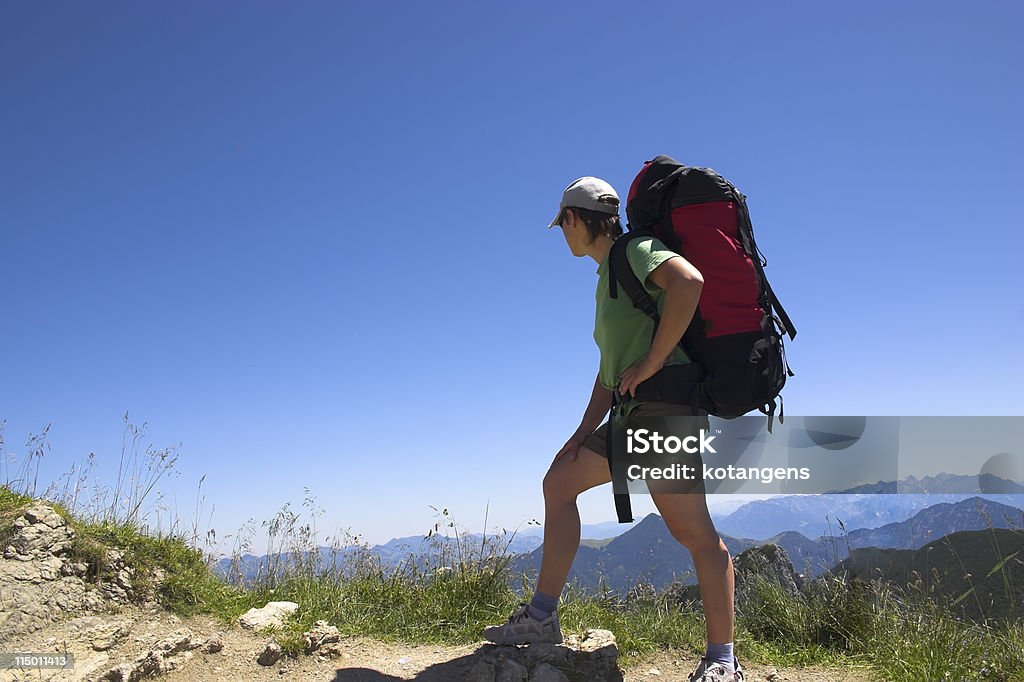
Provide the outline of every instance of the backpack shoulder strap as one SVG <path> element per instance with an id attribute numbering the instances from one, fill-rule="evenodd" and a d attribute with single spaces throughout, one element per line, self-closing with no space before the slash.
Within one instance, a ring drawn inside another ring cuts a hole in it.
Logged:
<path id="1" fill-rule="evenodd" d="M 656 304 L 653 299 L 636 276 L 629 262 L 626 251 L 629 243 L 635 239 L 654 236 L 646 231 L 630 231 L 617 238 L 613 244 L 609 256 L 609 281 L 610 295 L 613 299 L 618 297 L 617 287 L 621 286 L 624 291 L 636 308 L 654 320 L 656 330 L 660 320 Z"/>

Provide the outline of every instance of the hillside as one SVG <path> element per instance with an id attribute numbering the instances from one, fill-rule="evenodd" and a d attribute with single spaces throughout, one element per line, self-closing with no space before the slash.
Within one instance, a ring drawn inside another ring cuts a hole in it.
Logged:
<path id="1" fill-rule="evenodd" d="M 210 682 L 262 680 L 361 681 L 414 680 L 437 682 L 504 680 L 508 670 L 532 670 L 528 680 L 562 681 L 649 680 L 652 676 L 672 682 L 684 682 L 697 657 L 692 649 L 671 648 L 640 653 L 621 660 L 614 636 L 606 630 L 567 630 L 565 647 L 499 647 L 479 641 L 457 645 L 435 642 L 411 642 L 354 635 L 322 621 L 302 632 L 298 651 L 289 646 L 295 636 L 289 616 L 267 631 L 248 624 L 251 615 L 268 610 L 272 604 L 226 620 L 207 614 L 184 615 L 172 612 L 162 602 L 172 585 L 181 590 L 187 567 L 145 566 L 132 549 L 150 540 L 125 536 L 132 548 L 88 543 L 92 554 L 82 555 L 82 528 L 48 505 L 35 503 L 0 509 L 0 538 L 4 549 L 0 564 L 0 648 L 9 651 L 73 655 L 73 667 L 66 670 L 32 670 L 31 680 L 98 682 L 156 678 L 174 682 Z M 832 681 L 866 682 L 869 678 L 861 666 L 792 668 L 746 663 L 749 680 Z M 26 671 L 2 670 L 0 682 L 29 679 Z"/>
<path id="2" fill-rule="evenodd" d="M 773 544 L 783 548 L 797 571 L 811 577 L 820 576 L 848 556 L 850 548 L 878 547 L 913 550 L 948 534 L 966 530 L 1021 527 L 1024 514 L 1020 509 L 979 497 L 973 497 L 953 503 L 940 503 L 919 511 L 908 520 L 886 524 L 877 528 L 853 530 L 842 535 L 822 536 L 812 539 L 794 531 L 786 531 L 762 540 L 732 537 L 721 533 L 722 539 L 734 557 L 747 549 L 764 544 Z M 570 571 L 569 580 L 584 590 L 596 592 L 605 586 L 615 593 L 624 594 L 638 583 L 650 583 L 655 589 L 663 589 L 674 582 L 696 583 L 691 554 L 672 537 L 660 516 L 651 513 L 626 532 L 602 544 L 587 541 L 582 544 Z M 512 564 L 514 572 L 534 575 L 541 569 L 542 547 L 527 554 L 515 557 Z"/>
<path id="3" fill-rule="evenodd" d="M 1024 617 L 1024 532 L 994 528 L 993 530 L 955 532 L 915 550 L 903 550 L 872 548 L 855 549 L 850 556 L 836 567 L 835 572 L 845 571 L 863 578 L 879 577 L 901 588 L 919 580 L 923 591 L 946 599 L 966 617 L 975 620 L 987 618 L 1008 619 Z"/>
<path id="4" fill-rule="evenodd" d="M 862 493 L 847 492 L 821 495 L 788 495 L 748 502 L 731 513 L 715 518 L 716 527 L 723 534 L 761 540 L 766 540 L 786 531 L 796 531 L 810 538 L 840 533 L 840 521 L 848 531 L 877 527 L 907 520 L 922 510 L 940 503 L 957 503 L 973 497 L 979 497 L 1011 507 L 1024 508 L 1024 495 L 999 494 L 920 492 L 921 481 L 910 478 L 898 483 L 892 482 L 861 488 Z M 967 482 L 959 476 L 955 490 L 966 490 L 971 482 L 978 488 L 977 476 Z M 893 494 L 898 489 L 905 494 Z"/>

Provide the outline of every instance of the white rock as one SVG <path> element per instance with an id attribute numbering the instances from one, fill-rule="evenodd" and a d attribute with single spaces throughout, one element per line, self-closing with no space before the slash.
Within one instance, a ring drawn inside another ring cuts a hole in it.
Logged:
<path id="1" fill-rule="evenodd" d="M 587 652 L 595 652 L 607 648 L 612 648 L 616 647 L 616 640 L 613 634 L 609 630 L 591 628 L 586 631 L 582 640 L 579 645 L 580 651 Z"/>
<path id="2" fill-rule="evenodd" d="M 269 627 L 281 627 L 285 619 L 298 609 L 298 603 L 284 601 L 270 602 L 261 609 L 252 608 L 238 619 L 239 625 L 252 630 L 257 630 Z"/>

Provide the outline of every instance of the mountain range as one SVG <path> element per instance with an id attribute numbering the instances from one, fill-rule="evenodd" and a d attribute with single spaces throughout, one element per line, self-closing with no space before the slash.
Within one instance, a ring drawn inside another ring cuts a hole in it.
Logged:
<path id="1" fill-rule="evenodd" d="M 848 557 L 851 549 L 868 548 L 917 549 L 932 541 L 957 531 L 1024 527 L 1024 513 L 1020 509 L 979 497 L 974 497 L 954 503 L 940 503 L 922 510 L 909 519 L 875 528 L 855 529 L 844 534 L 822 535 L 813 539 L 795 531 L 786 531 L 762 540 L 735 537 L 719 533 L 733 557 L 753 546 L 770 543 L 778 545 L 786 551 L 796 570 L 810 577 L 818 576 Z M 672 537 L 662 519 L 652 512 L 628 532 L 603 543 L 582 542 L 567 579 L 582 591 L 591 592 L 606 588 L 620 594 L 630 589 L 638 582 L 649 582 L 658 590 L 674 582 L 696 583 L 694 566 L 689 552 Z M 511 567 L 515 573 L 524 573 L 532 579 L 539 571 L 542 557 L 542 547 L 516 558 Z"/>
<path id="2" fill-rule="evenodd" d="M 797 531 L 808 537 L 814 537 L 841 532 L 840 523 L 848 530 L 863 528 L 875 528 L 891 523 L 905 520 L 922 510 L 938 503 L 955 503 L 975 496 L 1016 507 L 1024 507 L 1024 494 L 964 493 L 901 493 L 897 494 L 855 493 L 846 492 L 820 495 L 798 495 L 781 496 L 746 503 L 730 514 L 714 517 L 716 528 L 722 534 L 758 539 L 766 539 L 786 531 Z M 900 489 L 913 485 L 913 477 L 899 482 Z M 874 484 L 886 489 L 897 484 L 890 482 Z"/>
<path id="3" fill-rule="evenodd" d="M 915 550 L 939 538 L 958 531 L 1021 527 L 1024 495 L 947 493 L 935 494 L 879 494 L 845 493 L 822 495 L 790 495 L 744 503 L 729 514 L 715 515 L 715 525 L 733 557 L 750 547 L 771 542 L 784 548 L 797 570 L 809 576 L 818 576 L 849 556 L 849 549 L 868 548 Z M 618 593 L 629 589 L 641 579 L 661 588 L 674 581 L 695 582 L 694 569 L 689 553 L 673 539 L 657 513 L 630 524 L 612 522 L 582 525 L 581 544 L 568 579 L 584 591 L 606 587 Z M 457 539 L 442 535 L 402 537 L 371 547 L 319 548 L 319 566 L 344 571 L 347 559 L 368 552 L 387 571 L 410 565 L 429 570 L 482 556 L 512 554 L 512 570 L 530 575 L 539 570 L 544 528 L 534 526 L 497 536 L 463 535 Z M 222 559 L 213 565 L 214 572 L 250 581 L 267 572 L 274 557 L 245 554 L 233 570 L 231 559 Z M 942 475 L 929 481 L 909 479 L 875 484 L 878 490 L 940 484 L 966 486 L 966 477 Z M 275 559 L 282 563 L 297 557 L 286 553 Z"/>

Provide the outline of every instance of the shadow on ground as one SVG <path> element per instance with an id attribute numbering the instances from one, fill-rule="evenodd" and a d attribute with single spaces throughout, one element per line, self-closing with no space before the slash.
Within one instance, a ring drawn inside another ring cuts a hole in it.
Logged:
<path id="1" fill-rule="evenodd" d="M 418 682 L 450 682 L 464 679 L 469 671 L 479 659 L 478 652 L 474 652 L 448 661 L 432 665 L 419 673 L 412 679 Z M 400 682 L 410 678 L 400 677 L 361 667 L 338 669 L 332 682 Z"/>
<path id="2" fill-rule="evenodd" d="M 417 674 L 413 678 L 399 677 L 362 667 L 338 669 L 332 682 L 400 682 L 410 679 L 420 682 L 452 682 L 465 679 L 468 673 L 478 661 L 484 659 L 483 652 L 489 650 L 489 645 L 484 645 L 475 651 L 460 657 L 432 665 Z M 615 680 L 622 680 L 622 676 L 615 676 Z"/>

